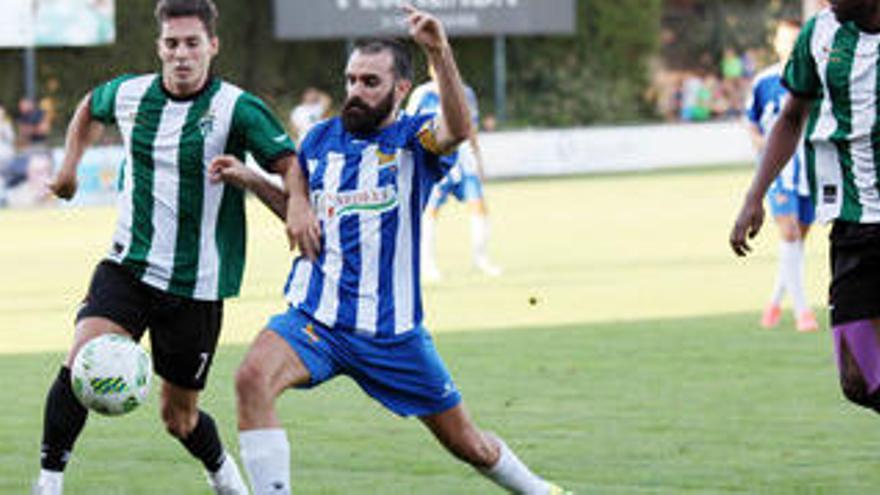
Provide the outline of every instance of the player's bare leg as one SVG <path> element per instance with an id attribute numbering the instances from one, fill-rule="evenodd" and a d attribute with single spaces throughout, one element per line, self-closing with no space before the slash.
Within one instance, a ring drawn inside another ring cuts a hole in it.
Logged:
<path id="1" fill-rule="evenodd" d="M 491 260 L 488 254 L 488 247 L 490 236 L 490 227 L 487 204 L 483 197 L 478 197 L 468 202 L 471 213 L 471 232 L 472 248 L 474 263 L 477 268 L 485 274 L 491 276 L 498 276 L 502 274 L 501 268 L 494 264 Z"/>
<path id="2" fill-rule="evenodd" d="M 310 374 L 297 354 L 281 336 L 270 330 L 264 330 L 256 338 L 236 373 L 236 385 L 240 454 L 250 480 L 254 495 L 282 495 L 291 493 L 290 472 L 290 447 L 285 431 L 281 427 L 275 409 L 275 400 L 287 388 L 306 383 L 310 380 Z"/>
<path id="3" fill-rule="evenodd" d="M 471 419 L 464 405 L 462 403 L 450 409 L 437 414 L 425 416 L 420 418 L 444 447 L 457 458 L 469 464 L 486 477 L 500 486 L 514 493 L 529 495 L 544 495 L 563 493 L 560 488 L 534 474 L 501 439 L 493 434 L 479 430 Z"/>
<path id="4" fill-rule="evenodd" d="M 82 346 L 92 339 L 105 334 L 114 333 L 130 337 L 129 333 L 122 327 L 107 318 L 90 317 L 82 319 L 77 323 L 73 341 L 63 364 L 47 395 L 44 410 L 43 433 L 41 451 L 41 469 L 39 477 L 34 488 L 35 493 L 49 495 L 62 493 L 63 485 L 63 472 L 71 455 L 75 443 L 86 423 L 88 411 L 75 397 L 70 382 L 70 370 L 74 359 Z"/>

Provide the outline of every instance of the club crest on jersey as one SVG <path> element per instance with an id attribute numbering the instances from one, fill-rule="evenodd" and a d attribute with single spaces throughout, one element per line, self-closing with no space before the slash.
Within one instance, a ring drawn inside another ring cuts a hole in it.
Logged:
<path id="1" fill-rule="evenodd" d="M 313 194 L 312 202 L 318 215 L 324 219 L 331 219 L 353 214 L 380 214 L 398 206 L 398 200 L 395 188 L 391 186 L 365 189 L 351 191 L 333 192 L 318 191 Z"/>
<path id="2" fill-rule="evenodd" d="M 203 138 L 205 137 L 213 131 L 214 125 L 216 118 L 213 113 L 209 111 L 204 114 L 198 121 L 198 127 L 201 134 Z"/>
<path id="3" fill-rule="evenodd" d="M 376 155 L 378 159 L 378 169 L 383 170 L 387 169 L 392 172 L 396 172 L 398 163 L 396 154 L 390 154 L 377 150 Z"/>

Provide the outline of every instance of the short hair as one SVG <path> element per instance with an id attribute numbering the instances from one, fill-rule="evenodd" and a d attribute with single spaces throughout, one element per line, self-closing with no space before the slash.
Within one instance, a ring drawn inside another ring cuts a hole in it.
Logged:
<path id="1" fill-rule="evenodd" d="M 210 38 L 215 36 L 217 19 L 219 15 L 216 6 L 212 0 L 158 0 L 155 11 L 155 17 L 161 28 L 161 23 L 171 18 L 190 17 L 197 17 L 203 24 Z"/>
<path id="2" fill-rule="evenodd" d="M 355 43 L 354 49 L 366 54 L 374 54 L 386 51 L 390 51 L 393 58 L 393 70 L 396 77 L 410 81 L 414 79 L 414 72 L 411 54 L 405 45 L 401 42 L 392 38 L 373 38 L 359 41 Z"/>

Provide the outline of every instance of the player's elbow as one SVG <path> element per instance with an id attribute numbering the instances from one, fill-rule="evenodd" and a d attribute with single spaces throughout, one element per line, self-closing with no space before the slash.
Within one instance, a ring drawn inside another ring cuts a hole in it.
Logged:
<path id="1" fill-rule="evenodd" d="M 472 127 L 469 121 L 449 125 L 449 134 L 450 148 L 455 148 L 470 138 L 472 134 Z"/>

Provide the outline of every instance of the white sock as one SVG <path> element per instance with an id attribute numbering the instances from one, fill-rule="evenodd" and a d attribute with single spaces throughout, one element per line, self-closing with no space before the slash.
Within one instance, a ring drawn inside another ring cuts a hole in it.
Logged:
<path id="1" fill-rule="evenodd" d="M 283 429 L 262 429 L 239 431 L 239 437 L 240 455 L 248 475 L 254 495 L 287 495 L 291 494 L 290 477 L 290 448 L 286 433 Z"/>
<path id="2" fill-rule="evenodd" d="M 550 490 L 550 484 L 530 471 L 527 467 L 506 444 L 502 439 L 493 436 L 500 448 L 500 457 L 496 464 L 489 469 L 479 470 L 482 474 L 497 484 L 513 493 L 525 495 L 547 495 Z"/>
<path id="3" fill-rule="evenodd" d="M 64 473 L 59 471 L 54 471 L 43 469 L 41 469 L 37 483 L 37 488 L 36 493 L 43 495 L 62 495 L 63 491 L 63 479 Z"/>
<path id="4" fill-rule="evenodd" d="M 775 280 L 774 287 L 771 294 L 770 303 L 776 306 L 780 305 L 785 293 L 785 286 L 783 276 L 783 269 L 781 260 L 780 259 L 777 275 Z"/>
<path id="5" fill-rule="evenodd" d="M 801 240 L 792 242 L 782 242 L 780 246 L 780 262 L 784 283 L 786 290 L 792 298 L 795 314 L 799 315 L 807 309 L 806 297 L 803 285 L 803 243 Z"/>
<path id="6" fill-rule="evenodd" d="M 477 264 L 488 261 L 488 246 L 490 234 L 490 224 L 487 216 L 480 214 L 473 214 L 471 217 L 471 234 L 473 257 Z"/>

